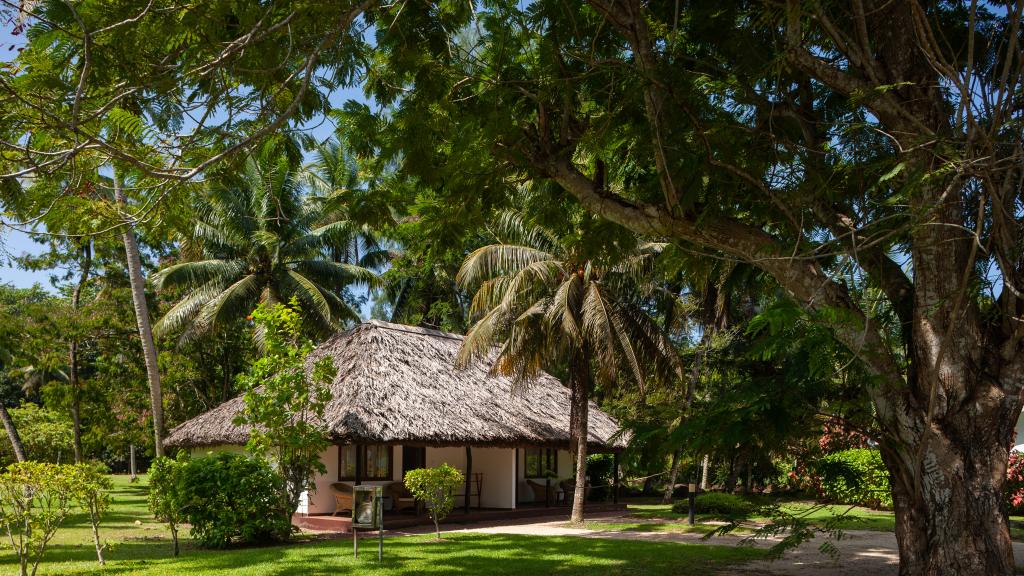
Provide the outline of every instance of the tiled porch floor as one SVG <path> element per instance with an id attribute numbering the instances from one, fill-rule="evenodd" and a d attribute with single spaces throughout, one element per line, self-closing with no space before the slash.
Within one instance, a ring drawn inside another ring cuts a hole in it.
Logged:
<path id="1" fill-rule="evenodd" d="M 571 508 L 566 505 L 546 507 L 542 504 L 524 504 L 515 509 L 472 509 L 466 514 L 461 508 L 454 511 L 442 523 L 447 524 L 469 523 L 494 520 L 561 516 L 568 517 Z M 304 529 L 326 532 L 343 533 L 351 533 L 351 515 L 343 512 L 336 516 L 326 515 L 294 515 L 292 519 L 293 524 Z M 383 521 L 385 530 L 403 528 L 431 523 L 429 516 L 425 514 L 417 516 L 408 511 L 403 513 L 385 513 Z M 591 513 L 622 511 L 626 510 L 626 504 L 600 503 L 586 504 L 585 511 Z"/>

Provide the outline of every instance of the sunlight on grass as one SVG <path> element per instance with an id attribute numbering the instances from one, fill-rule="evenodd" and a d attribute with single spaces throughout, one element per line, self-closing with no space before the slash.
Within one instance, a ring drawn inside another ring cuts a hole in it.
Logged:
<path id="1" fill-rule="evenodd" d="M 817 505 L 808 501 L 791 501 L 782 504 L 782 510 L 795 515 L 807 514 L 806 518 L 819 527 L 824 526 L 832 515 L 846 512 L 848 517 L 838 523 L 838 527 L 847 530 L 862 530 L 892 532 L 895 528 L 895 520 L 893 512 L 872 510 L 867 508 L 836 505 L 824 507 L 811 511 Z M 639 519 L 679 520 L 687 518 L 686 514 L 672 512 L 671 505 L 646 503 L 635 504 L 629 503 L 628 508 L 630 515 Z M 697 515 L 696 519 L 699 524 L 716 518 L 710 515 Z M 764 523 L 770 519 L 761 517 L 752 517 L 749 521 Z"/>
<path id="2" fill-rule="evenodd" d="M 590 576 L 605 574 L 625 575 L 714 574 L 731 565 L 763 558 L 765 552 L 751 548 L 590 538 L 463 533 L 446 534 L 443 542 L 435 543 L 432 535 L 386 538 L 384 563 L 376 563 L 376 546 L 368 545 L 358 560 L 352 558 L 351 539 L 305 541 L 284 546 L 221 550 L 200 550 L 184 539 L 181 557 L 173 558 L 168 530 L 148 516 L 146 479 L 131 485 L 124 476 L 114 476 L 113 506 L 101 529 L 101 538 L 110 544 L 107 567 L 97 566 L 88 527 L 83 516 L 72 517 L 55 537 L 38 574 L 95 574 L 152 576 L 189 575 L 259 576 L 313 574 L 345 575 L 350 574 L 388 575 L 407 574 L 484 574 L 502 576 L 552 574 Z M 17 561 L 9 549 L 0 554 L 0 574 L 17 574 Z M 649 530 L 635 522 L 626 526 L 636 531 Z M 655 527 L 652 531 L 671 531 L 675 529 Z"/>

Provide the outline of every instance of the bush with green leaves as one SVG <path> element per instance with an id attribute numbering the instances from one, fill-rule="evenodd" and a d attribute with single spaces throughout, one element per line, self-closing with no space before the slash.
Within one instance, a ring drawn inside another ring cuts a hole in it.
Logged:
<path id="1" fill-rule="evenodd" d="M 9 413 L 23 443 L 26 451 L 26 458 L 36 461 L 57 463 L 61 460 L 67 461 L 73 459 L 73 434 L 71 421 L 64 414 L 27 402 L 16 408 L 9 409 Z M 0 462 L 11 463 L 15 461 L 10 442 L 0 442 Z"/>
<path id="2" fill-rule="evenodd" d="M 888 472 L 877 449 L 859 448 L 827 454 L 813 465 L 814 472 L 820 479 L 820 491 L 823 498 L 834 503 L 859 505 L 874 508 L 891 509 L 893 504 Z"/>
<path id="3" fill-rule="evenodd" d="M 264 353 L 238 381 L 245 390 L 245 409 L 236 419 L 236 424 L 248 426 L 252 432 L 246 448 L 252 454 L 272 459 L 285 484 L 290 510 L 295 511 L 304 491 L 315 489 L 314 473 L 327 473 L 319 455 L 329 446 L 324 416 L 326 405 L 331 398 L 329 386 L 336 372 L 332 359 L 326 356 L 316 361 L 307 373 L 305 361 L 315 346 L 303 333 L 303 320 L 297 299 L 293 298 L 287 306 L 282 304 L 261 304 L 251 315 L 258 333 L 262 334 Z"/>
<path id="4" fill-rule="evenodd" d="M 233 543 L 256 544 L 285 541 L 291 533 L 291 516 L 282 479 L 267 461 L 262 459 L 232 452 L 219 452 L 211 455 L 175 461 L 159 458 L 154 465 L 155 482 L 151 479 L 150 507 L 158 517 L 175 526 L 183 522 L 191 525 L 190 534 L 202 547 L 223 548 Z"/>
<path id="5" fill-rule="evenodd" d="M 732 518 L 746 518 L 755 512 L 758 506 L 748 499 L 738 495 L 716 492 L 705 492 L 698 495 L 695 500 L 695 512 L 699 514 L 707 514 Z M 673 511 L 679 513 L 688 513 L 689 509 L 688 499 L 674 503 Z"/>
<path id="6" fill-rule="evenodd" d="M 187 462 L 187 456 L 186 452 L 180 452 L 177 460 L 161 456 L 153 460 L 149 469 L 149 495 L 148 502 L 150 511 L 157 520 L 168 524 L 172 537 L 174 557 L 179 555 L 178 527 L 186 522 L 185 507 L 179 496 L 178 484 L 181 470 Z"/>
<path id="7" fill-rule="evenodd" d="M 80 508 L 85 514 L 90 524 L 98 563 L 105 566 L 103 551 L 106 545 L 100 543 L 99 526 L 103 515 L 110 506 L 110 492 L 113 487 L 108 470 L 105 465 L 98 463 L 83 463 L 68 467 L 67 471 L 70 475 L 69 481 L 72 487 L 74 497 Z"/>
<path id="8" fill-rule="evenodd" d="M 614 469 L 615 459 L 613 454 L 592 454 L 587 457 L 587 465 L 586 470 L 589 484 L 594 487 L 590 490 L 588 499 L 592 501 L 607 501 L 613 498 Z"/>
<path id="9" fill-rule="evenodd" d="M 18 558 L 21 576 L 34 576 L 49 542 L 63 522 L 74 509 L 76 491 L 73 481 L 73 474 L 69 473 L 73 466 L 29 461 L 10 465 L 0 477 L 0 521 L 6 534 L 6 543 L 12 547 Z"/>
<path id="10" fill-rule="evenodd" d="M 419 500 L 425 503 L 427 509 L 435 525 L 436 537 L 440 539 L 439 523 L 451 512 L 455 504 L 455 491 L 464 482 L 465 478 L 462 472 L 446 463 L 436 467 L 416 469 L 406 473 L 404 480 L 406 488 Z"/>

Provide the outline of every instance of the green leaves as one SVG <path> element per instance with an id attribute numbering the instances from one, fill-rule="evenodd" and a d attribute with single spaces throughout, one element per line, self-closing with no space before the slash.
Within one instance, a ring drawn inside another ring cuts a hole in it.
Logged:
<path id="1" fill-rule="evenodd" d="M 158 519 L 170 524 L 177 556 L 177 529 L 180 524 L 189 523 L 191 535 L 204 547 L 223 548 L 233 543 L 261 544 L 286 540 L 291 532 L 291 512 L 281 476 L 263 459 L 230 452 L 221 452 L 190 459 L 181 455 L 177 461 L 162 457 L 154 461 L 150 479 L 150 509 Z"/>
<path id="2" fill-rule="evenodd" d="M 406 487 L 416 499 L 424 502 L 434 522 L 438 539 L 440 539 L 439 522 L 445 518 L 455 506 L 454 492 L 464 482 L 465 478 L 462 472 L 446 463 L 442 464 L 436 467 L 415 469 L 407 472 L 403 481 Z"/>
<path id="3" fill-rule="evenodd" d="M 368 239 L 365 228 L 346 219 L 347 202 L 334 198 L 310 197 L 302 187 L 311 172 L 295 169 L 281 143 L 272 141 L 241 161 L 238 173 L 219 174 L 208 182 L 207 196 L 198 209 L 186 239 L 190 258 L 167 266 L 153 276 L 159 290 L 183 292 L 175 306 L 155 325 L 160 334 L 182 333 L 188 339 L 239 320 L 263 301 L 296 299 L 306 308 L 303 333 L 321 338 L 359 318 L 348 290 L 358 286 L 376 287 L 377 275 L 357 262 L 346 261 L 347 254 L 367 247 L 374 266 L 386 260 Z"/>
<path id="4" fill-rule="evenodd" d="M 112 485 L 105 472 L 90 464 L 64 465 L 27 461 L 10 465 L 0 476 L 0 522 L 10 538 L 3 539 L 4 544 L 12 547 L 18 558 L 22 576 L 34 575 L 50 540 L 77 504 L 89 517 L 95 533 L 101 517 L 109 504 L 108 492 Z M 97 554 L 102 565 L 101 548 L 97 539 Z"/>
<path id="5" fill-rule="evenodd" d="M 180 451 L 177 460 L 166 457 L 160 457 L 153 460 L 149 470 L 149 487 L 148 502 L 149 510 L 157 520 L 168 524 L 172 535 L 174 556 L 179 554 L 178 538 L 178 526 L 186 522 L 187 517 L 185 509 L 186 502 L 178 488 L 181 471 L 187 460 L 188 454 L 184 451 Z"/>
<path id="6" fill-rule="evenodd" d="M 293 298 L 289 304 L 260 305 L 250 316 L 264 337 L 264 355 L 255 362 L 248 373 L 238 379 L 244 390 L 245 409 L 234 421 L 249 428 L 249 440 L 246 447 L 250 453 L 274 459 L 287 494 L 290 510 L 295 510 L 302 493 L 311 487 L 314 472 L 326 473 L 319 454 L 328 447 L 327 430 L 324 420 L 325 407 L 331 398 L 330 386 L 337 372 L 329 355 L 312 363 L 307 374 L 307 359 L 313 348 L 312 342 L 302 335 L 302 318 L 297 299 Z"/>

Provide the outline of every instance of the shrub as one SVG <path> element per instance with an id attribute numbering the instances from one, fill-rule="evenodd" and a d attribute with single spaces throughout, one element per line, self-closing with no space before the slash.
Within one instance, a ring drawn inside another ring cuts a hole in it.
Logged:
<path id="1" fill-rule="evenodd" d="M 836 503 L 853 504 L 875 508 L 892 509 L 892 498 L 888 472 L 884 466 L 879 451 L 875 449 L 862 448 L 842 451 L 827 455 L 814 464 L 814 471 L 820 479 L 819 489 L 823 498 Z"/>
<path id="2" fill-rule="evenodd" d="M 108 475 L 108 469 L 102 464 L 82 463 L 69 467 L 70 476 L 69 480 L 73 489 L 74 497 L 81 509 L 89 520 L 99 565 L 105 565 L 103 554 L 104 544 L 100 544 L 99 531 L 99 525 L 103 515 L 109 507 L 110 501 L 109 492 L 112 488 L 112 482 Z"/>
<path id="3" fill-rule="evenodd" d="M 266 461 L 240 454 L 222 452 L 210 456 L 175 462 L 165 458 L 155 461 L 153 472 L 157 481 L 151 480 L 150 507 L 158 517 L 175 526 L 183 521 L 191 525 L 190 533 L 203 547 L 222 548 L 232 543 L 254 544 L 286 540 L 291 531 L 290 513 L 283 481 Z"/>
<path id="4" fill-rule="evenodd" d="M 48 543 L 58 528 L 71 511 L 74 500 L 74 487 L 70 470 L 73 466 L 34 462 L 23 462 L 10 465 L 5 473 L 0 474 L 0 520 L 8 537 L 4 539 L 14 550 L 18 557 L 21 576 L 34 575 Z"/>
<path id="5" fill-rule="evenodd" d="M 457 469 L 445 463 L 436 467 L 416 469 L 408 472 L 405 477 L 404 482 L 409 491 L 418 499 L 424 502 L 435 525 L 436 537 L 440 539 L 439 522 L 449 514 L 454 507 L 454 493 L 456 489 L 464 480 L 463 474 Z"/>
<path id="6" fill-rule="evenodd" d="M 750 516 L 758 508 L 754 503 L 738 495 L 714 492 L 699 493 L 695 500 L 695 511 L 699 514 L 708 514 L 734 518 L 740 518 Z M 673 512 L 685 514 L 689 511 L 688 499 L 673 504 Z"/>
<path id="7" fill-rule="evenodd" d="M 331 398 L 330 384 L 337 372 L 329 355 L 317 360 L 310 371 L 306 371 L 306 359 L 314 348 L 312 341 L 302 335 L 302 317 L 297 299 L 293 298 L 289 304 L 260 304 L 251 316 L 258 330 L 262 330 L 264 355 L 255 362 L 248 373 L 239 377 L 239 382 L 246 391 L 244 395 L 245 409 L 236 419 L 237 424 L 249 425 L 252 432 L 246 448 L 252 454 L 273 459 L 285 484 L 290 510 L 295 510 L 304 491 L 315 489 L 314 473 L 327 473 L 319 455 L 329 446 L 326 427 L 323 421 L 326 405 Z"/>
<path id="8" fill-rule="evenodd" d="M 586 469 L 589 485 L 593 487 L 589 492 L 589 500 L 594 501 L 606 501 L 611 499 L 613 495 L 613 490 L 612 486 L 614 478 L 614 455 L 610 454 L 592 454 L 587 457 L 587 467 Z"/>
<path id="9" fill-rule="evenodd" d="M 177 487 L 181 471 L 187 460 L 186 452 L 180 452 L 178 461 L 165 457 L 156 458 L 151 464 L 149 470 L 149 509 L 156 519 L 169 525 L 172 537 L 174 557 L 179 554 L 178 527 L 186 521 L 183 502 L 180 501 Z"/>

